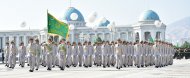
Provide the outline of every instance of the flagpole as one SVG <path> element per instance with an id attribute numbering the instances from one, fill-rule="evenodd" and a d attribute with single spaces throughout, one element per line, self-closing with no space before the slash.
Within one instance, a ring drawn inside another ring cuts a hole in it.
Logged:
<path id="1" fill-rule="evenodd" d="M 46 42 L 48 39 L 48 35 L 49 37 L 48 32 L 48 8 L 47 10 L 47 35 Z"/>

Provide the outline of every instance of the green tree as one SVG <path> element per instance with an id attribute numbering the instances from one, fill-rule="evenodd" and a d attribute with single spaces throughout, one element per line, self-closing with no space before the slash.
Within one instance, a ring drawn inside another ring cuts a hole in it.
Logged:
<path id="1" fill-rule="evenodd" d="M 186 41 L 181 45 L 181 48 L 190 48 L 190 43 Z"/>

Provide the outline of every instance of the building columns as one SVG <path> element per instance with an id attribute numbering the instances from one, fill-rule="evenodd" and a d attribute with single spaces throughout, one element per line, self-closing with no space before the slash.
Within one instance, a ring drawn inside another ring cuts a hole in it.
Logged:
<path id="1" fill-rule="evenodd" d="M 129 36 L 127 31 L 126 34 L 126 40 L 129 41 L 129 37 L 128 39 Z"/>
<path id="2" fill-rule="evenodd" d="M 102 40 L 106 41 L 105 40 L 105 33 L 102 33 Z"/>
<path id="3" fill-rule="evenodd" d="M 2 48 L 4 49 L 6 42 L 5 41 L 6 37 L 4 35 L 2 38 Z"/>
<path id="4" fill-rule="evenodd" d="M 19 36 L 16 36 L 16 40 L 15 43 L 16 41 L 16 46 L 19 46 L 20 42 L 19 44 Z"/>
<path id="5" fill-rule="evenodd" d="M 27 42 L 26 37 L 24 34 L 23 38 L 23 42 L 25 46 L 27 45 L 26 42 Z"/>

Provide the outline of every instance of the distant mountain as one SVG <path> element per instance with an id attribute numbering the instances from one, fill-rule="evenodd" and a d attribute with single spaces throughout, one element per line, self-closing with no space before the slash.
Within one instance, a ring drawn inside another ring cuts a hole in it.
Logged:
<path id="1" fill-rule="evenodd" d="M 185 17 L 187 18 L 184 18 L 175 22 L 171 23 L 172 24 L 167 25 L 166 32 L 166 39 L 172 40 L 172 42 L 176 43 L 177 41 L 180 42 L 184 42 L 184 40 L 186 40 L 190 41 L 189 38 L 190 40 L 190 17 Z"/>

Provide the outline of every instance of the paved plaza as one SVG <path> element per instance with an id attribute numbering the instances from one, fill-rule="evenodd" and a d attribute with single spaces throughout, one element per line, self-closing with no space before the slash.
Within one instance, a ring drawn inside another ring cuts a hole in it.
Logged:
<path id="1" fill-rule="evenodd" d="M 65 71 L 60 71 L 57 67 L 55 68 L 51 71 L 47 71 L 46 68 L 42 67 L 37 71 L 32 72 L 32 73 L 28 71 L 29 69 L 29 67 L 22 68 L 17 65 L 13 70 L 9 68 L 6 68 L 2 63 L 0 66 L 0 78 L 190 78 L 190 60 L 187 60 L 184 59 L 180 60 L 174 60 L 174 65 L 161 68 L 155 68 L 152 66 L 153 67 L 139 68 L 133 67 L 123 68 L 119 70 L 113 67 L 108 68 L 96 67 L 89 68 L 77 67 L 66 68 Z"/>

